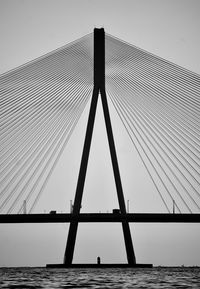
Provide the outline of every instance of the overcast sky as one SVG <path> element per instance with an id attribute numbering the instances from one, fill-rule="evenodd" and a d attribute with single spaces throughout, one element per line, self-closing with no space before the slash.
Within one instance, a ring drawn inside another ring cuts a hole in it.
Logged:
<path id="1" fill-rule="evenodd" d="M 100 0 L 0 0 L 0 73 L 3 73 L 22 64 L 68 43 L 93 31 L 94 27 L 104 27 L 106 32 L 130 43 L 200 74 L 200 38 L 199 34 L 200 22 L 200 0 Z M 200 224 L 167 224 L 163 225 L 157 224 L 130 224 L 137 261 L 141 263 L 152 263 L 156 265 L 200 265 Z M 43 266 L 47 263 L 62 263 L 69 225 L 62 224 L 22 225 L 8 225 L 0 224 L 0 266 Z M 106 165 L 98 156 L 105 152 L 105 158 L 109 160 L 109 151 L 107 145 L 105 130 L 103 124 L 102 111 L 98 110 L 97 121 L 94 133 L 91 154 L 91 162 L 93 166 L 89 164 L 88 173 L 84 195 L 85 212 L 109 211 L 118 206 L 110 163 Z M 74 262 L 96 262 L 96 257 L 101 256 L 103 262 L 126 262 L 121 226 L 120 224 L 81 224 L 79 227 Z M 54 174 L 47 187 L 46 194 L 41 201 L 38 211 L 61 210 L 69 212 L 69 201 L 74 198 L 74 194 L 77 174 L 70 175 L 70 169 L 65 165 L 72 161 L 70 157 L 73 153 L 73 164 L 78 169 L 82 147 L 82 141 L 74 153 L 74 144 L 84 135 L 85 129 L 79 125 Z M 118 144 L 122 169 L 131 158 L 134 164 L 127 173 L 127 181 L 124 185 L 126 200 L 130 200 L 130 212 L 162 211 L 160 200 L 156 199 L 154 189 L 137 156 L 130 149 L 130 140 L 124 134 L 122 142 Z M 100 178 L 94 182 L 97 188 L 102 185 L 101 189 L 95 189 L 90 185 L 91 167 L 96 167 L 101 171 Z M 133 171 L 139 173 L 134 179 L 134 187 L 132 187 Z M 59 197 L 54 198 L 51 193 L 59 191 Z M 101 134 L 101 148 L 97 148 Z M 87 118 L 86 113 L 83 117 L 83 123 Z M 69 179 L 73 185 L 68 187 Z"/>

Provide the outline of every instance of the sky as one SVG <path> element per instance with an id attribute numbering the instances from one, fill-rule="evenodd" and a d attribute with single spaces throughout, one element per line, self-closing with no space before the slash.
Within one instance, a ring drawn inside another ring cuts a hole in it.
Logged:
<path id="1" fill-rule="evenodd" d="M 200 38 L 199 34 L 200 20 L 199 16 L 200 8 L 200 0 L 100 0 L 0 0 L 0 74 L 62 46 L 91 32 L 96 27 L 104 27 L 105 31 L 110 34 L 199 74 L 200 74 Z M 0 224 L 0 266 L 43 266 L 47 263 L 62 263 L 68 230 L 68 224 L 18 224 L 12 225 Z M 134 247 L 138 263 L 152 263 L 156 265 L 200 265 L 200 229 L 199 224 L 130 224 Z M 118 206 L 109 155 L 101 107 L 99 104 L 93 138 L 90 159 L 83 200 L 84 206 L 82 212 L 110 212 Z M 130 140 L 123 130 L 122 125 L 113 123 L 113 131 L 122 129 L 121 134 L 116 134 L 116 143 L 123 183 L 125 198 L 129 203 L 129 212 L 164 212 L 162 205 L 156 194 L 155 190 L 136 153 L 131 150 Z M 69 212 L 70 202 L 74 197 L 77 173 L 70 174 L 70 166 L 77 172 L 79 167 L 85 129 L 82 125 L 87 119 L 88 107 L 81 120 L 51 179 L 48 184 L 37 210 L 39 212 L 48 212 L 52 209 Z M 80 224 L 76 244 L 74 262 L 96 262 L 96 257 L 101 256 L 102 262 L 126 262 L 121 224 L 101 224 Z M 124 169 L 128 165 L 130 170 Z M 104 158 L 100 157 L 104 153 Z"/>

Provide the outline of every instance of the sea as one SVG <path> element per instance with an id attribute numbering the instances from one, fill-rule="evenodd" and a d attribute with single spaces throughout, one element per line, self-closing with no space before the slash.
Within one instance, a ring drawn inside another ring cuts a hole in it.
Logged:
<path id="1" fill-rule="evenodd" d="M 22 268 L 0 268 L 0 288 L 10 288 L 14 289 L 23 288 L 46 288 L 50 289 L 57 288 L 110 288 L 114 289 L 121 288 L 168 288 L 200 288 L 200 267 L 158 267 L 150 269 L 139 269 L 125 268 L 121 269 L 103 268 L 80 269 L 76 268 L 64 269 L 29 268 Z"/>

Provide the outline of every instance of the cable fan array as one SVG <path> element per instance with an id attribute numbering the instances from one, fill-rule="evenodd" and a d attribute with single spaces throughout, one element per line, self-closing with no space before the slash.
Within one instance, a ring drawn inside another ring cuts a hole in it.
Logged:
<path id="1" fill-rule="evenodd" d="M 112 103 L 125 127 L 130 138 L 156 188 L 166 210 L 169 212 L 173 201 L 178 212 L 199 212 L 200 208 L 200 108 L 200 76 L 176 65 L 122 41 L 106 33 L 106 91 Z"/>
<path id="2" fill-rule="evenodd" d="M 23 200 L 26 200 L 28 212 L 32 212 L 38 201 L 48 180 L 52 173 L 80 117 L 88 101 L 91 96 L 93 80 L 93 43 L 92 34 L 89 34 L 71 43 L 22 66 L 5 74 L 0 77 L 0 129 L 1 133 L 0 142 L 0 184 L 1 188 L 0 193 L 0 213 L 21 213 L 23 210 Z"/>
<path id="3" fill-rule="evenodd" d="M 163 203 L 165 210 L 169 212 L 173 201 L 178 212 L 199 212 L 200 208 L 200 125 L 199 121 L 200 105 L 200 76 L 176 65 L 111 36 L 106 34 L 105 38 L 106 62 L 106 92 L 110 99 L 149 175 Z M 23 199 L 27 202 L 28 212 L 32 212 L 37 204 L 46 185 L 92 93 L 93 87 L 93 34 L 89 34 L 71 43 L 7 73 L 0 76 L 0 192 L 0 213 L 23 213 Z"/>

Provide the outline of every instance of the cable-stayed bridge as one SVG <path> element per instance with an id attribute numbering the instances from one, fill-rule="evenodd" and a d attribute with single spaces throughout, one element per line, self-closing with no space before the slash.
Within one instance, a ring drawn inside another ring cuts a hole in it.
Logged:
<path id="1" fill-rule="evenodd" d="M 70 265 L 72 260 L 78 222 L 121 222 L 123 227 L 128 263 L 136 264 L 128 222 L 200 222 L 200 129 L 199 124 L 200 96 L 200 76 L 176 65 L 122 41 L 97 29 L 95 33 L 87 35 L 76 41 L 7 73 L 3 74 L 0 79 L 1 99 L 1 169 L 0 222 L 70 222 L 71 232 L 69 231 L 64 263 Z M 120 210 L 119 214 L 80 214 L 80 210 L 86 173 L 97 103 L 100 94 L 102 102 Z M 152 213 L 127 214 L 125 206 L 122 187 L 109 112 L 107 98 L 115 109 L 117 114 L 123 125 L 148 174 L 163 205 L 165 212 L 160 214 Z M 50 178 L 91 96 L 92 98 L 79 176 L 74 204 L 74 211 L 70 214 L 33 214 L 35 209 Z M 28 214 L 23 214 L 25 205 Z"/>

